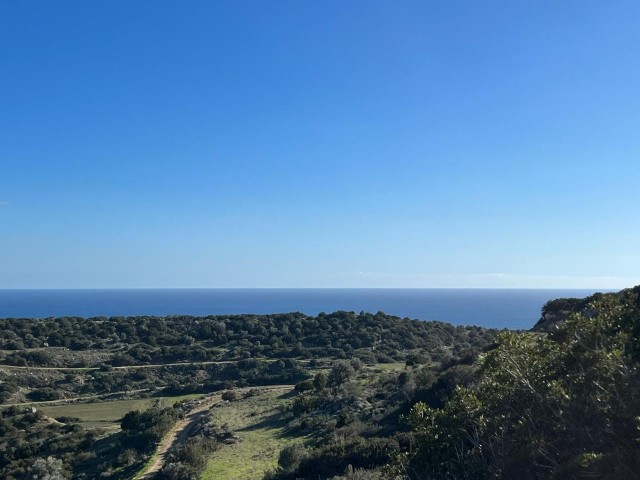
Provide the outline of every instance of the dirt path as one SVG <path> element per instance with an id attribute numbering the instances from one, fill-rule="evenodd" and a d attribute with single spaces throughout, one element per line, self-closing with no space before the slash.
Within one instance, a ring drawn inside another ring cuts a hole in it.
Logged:
<path id="1" fill-rule="evenodd" d="M 139 389 L 92 395 L 88 396 L 76 397 L 52 400 L 39 401 L 15 403 L 4 404 L 0 404 L 0 408 L 8 407 L 21 406 L 28 407 L 34 405 L 42 405 L 53 406 L 73 402 L 79 402 L 87 400 L 102 399 L 106 399 L 113 396 L 127 395 L 149 391 L 149 387 L 144 389 Z"/>
<path id="2" fill-rule="evenodd" d="M 221 398 L 222 392 L 206 398 L 183 419 L 177 422 L 170 432 L 163 438 L 157 447 L 151 462 L 133 479 L 138 480 L 148 479 L 160 470 L 164 464 L 166 457 L 170 450 L 180 443 L 186 441 L 190 436 L 193 429 L 199 421 L 213 406 L 222 402 Z M 249 387 L 233 390 L 239 393 L 244 393 L 252 389 L 271 390 L 285 390 L 290 391 L 295 385 L 273 385 L 269 386 Z"/>
<path id="3" fill-rule="evenodd" d="M 177 422 L 170 432 L 163 438 L 157 447 L 153 457 L 153 461 L 139 474 L 134 478 L 139 479 L 145 479 L 150 477 L 161 469 L 164 463 L 167 454 L 176 444 L 186 441 L 189 437 L 192 430 L 198 422 L 208 411 L 212 406 L 222 401 L 220 394 L 204 399 L 203 402 L 194 409 L 183 419 Z"/>
<path id="4" fill-rule="evenodd" d="M 114 370 L 125 369 L 158 368 L 162 367 L 181 366 L 203 365 L 222 364 L 228 364 L 235 363 L 238 361 L 232 360 L 228 360 L 224 361 L 210 361 L 188 362 L 179 362 L 159 364 L 150 364 L 132 365 L 109 367 Z M 91 371 L 100 370 L 102 367 L 49 367 L 27 366 L 20 366 L 0 364 L 0 369 L 25 370 L 54 371 Z M 266 361 L 276 361 L 272 359 L 263 359 Z"/>
<path id="5" fill-rule="evenodd" d="M 131 365 L 108 367 L 115 370 L 132 369 L 159 368 L 163 367 L 184 366 L 213 365 L 237 364 L 240 360 L 220 360 L 216 361 L 177 362 L 160 364 L 149 364 Z M 0 370 L 4 369 L 13 370 L 25 370 L 48 371 L 94 371 L 99 370 L 104 367 L 49 367 L 27 366 L 21 366 L 0 364 Z M 270 363 L 279 361 L 279 358 L 249 358 L 253 360 Z M 311 360 L 305 359 L 292 359 L 303 364 L 307 364 Z"/>

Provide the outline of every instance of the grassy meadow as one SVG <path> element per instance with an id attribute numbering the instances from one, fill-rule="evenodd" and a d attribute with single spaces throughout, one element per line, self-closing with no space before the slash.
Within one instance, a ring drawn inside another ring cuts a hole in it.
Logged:
<path id="1" fill-rule="evenodd" d="M 127 413 L 134 410 L 144 410 L 156 405 L 163 407 L 172 405 L 180 401 L 195 398 L 202 396 L 201 394 L 191 394 L 189 395 L 159 397 L 136 399 L 101 401 L 86 403 L 71 403 L 49 406 L 38 406 L 37 409 L 41 411 L 46 415 L 53 418 L 64 417 L 69 417 L 78 418 L 85 427 L 104 427 L 117 426 L 121 418 Z"/>
<path id="2" fill-rule="evenodd" d="M 266 471 L 276 466 L 280 450 L 288 444 L 304 440 L 289 435 L 285 431 L 279 408 L 287 401 L 288 392 L 284 389 L 267 391 L 256 396 L 224 404 L 213 409 L 213 422 L 221 426 L 226 424 L 244 440 L 236 445 L 228 445 L 215 452 L 201 478 L 203 480 L 252 480 L 261 478 Z"/>

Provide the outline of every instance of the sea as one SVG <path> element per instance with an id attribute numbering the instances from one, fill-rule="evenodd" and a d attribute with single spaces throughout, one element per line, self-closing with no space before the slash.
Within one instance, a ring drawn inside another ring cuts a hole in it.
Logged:
<path id="1" fill-rule="evenodd" d="M 0 290 L 0 318 L 40 318 L 70 316 L 90 317 L 99 316 L 140 316 L 195 315 L 257 314 L 301 312 L 310 316 L 339 310 L 359 312 L 363 311 L 375 313 L 379 311 L 400 317 L 423 320 L 437 320 L 459 325 L 476 325 L 491 328 L 530 329 L 540 317 L 541 308 L 548 300 L 563 297 L 583 297 L 593 294 L 596 290 L 536 289 L 279 289 L 266 289 L 132 289 L 22 290 L 14 289 Z"/>

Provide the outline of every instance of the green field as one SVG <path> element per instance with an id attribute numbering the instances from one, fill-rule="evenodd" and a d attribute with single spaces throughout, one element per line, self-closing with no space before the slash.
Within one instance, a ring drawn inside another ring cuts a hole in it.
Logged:
<path id="1" fill-rule="evenodd" d="M 200 397 L 200 394 L 187 395 L 170 397 L 159 397 L 139 399 L 121 400 L 103 401 L 88 403 L 65 404 L 52 406 L 38 406 L 37 408 L 46 415 L 53 418 L 64 416 L 79 418 L 85 426 L 89 427 L 104 426 L 113 426 L 128 412 L 134 410 L 144 410 L 158 404 L 161 406 L 170 406 L 177 402 L 182 400 Z"/>
<path id="2" fill-rule="evenodd" d="M 243 438 L 243 442 L 234 445 L 226 446 L 215 452 L 201 478 L 203 480 L 254 480 L 262 478 L 264 472 L 276 466 L 279 453 L 282 448 L 291 443 L 303 441 L 303 438 L 290 437 L 285 433 L 280 417 L 280 408 L 286 401 L 286 395 L 281 391 L 267 391 L 261 395 L 223 405 L 212 410 L 214 423 L 218 425 L 228 424 L 230 428 Z"/>

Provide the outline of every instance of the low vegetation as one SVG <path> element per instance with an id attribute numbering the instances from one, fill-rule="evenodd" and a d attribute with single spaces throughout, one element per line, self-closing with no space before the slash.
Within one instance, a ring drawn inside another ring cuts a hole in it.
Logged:
<path id="1" fill-rule="evenodd" d="M 5 333 L 0 371 L 0 398 L 5 404 L 29 401 L 61 402 L 58 398 L 119 392 L 121 396 L 149 397 L 160 392 L 163 398 L 112 399 L 87 403 L 6 407 L 0 411 L 0 478 L 118 479 L 139 478 L 152 457 L 159 466 L 143 478 L 174 479 L 354 480 L 521 479 L 594 478 L 620 480 L 636 478 L 640 468 L 640 286 L 614 294 L 599 294 L 583 299 L 558 299 L 544 306 L 542 319 L 531 332 L 502 332 L 399 319 L 379 313 L 375 315 L 344 312 L 309 317 L 299 314 L 261 316 L 18 320 L 0 320 Z M 86 364 L 73 366 L 64 357 L 64 348 L 76 348 L 72 361 Z M 156 450 L 162 441 L 170 447 L 158 464 Z M 216 390 L 222 392 L 203 404 L 197 397 Z M 64 345 L 56 344 L 78 327 L 78 333 Z M 185 425 L 178 435 L 175 425 Z"/>
<path id="2" fill-rule="evenodd" d="M 210 415 L 210 423 L 227 432 L 226 438 L 222 438 L 223 446 L 212 455 L 201 479 L 206 480 L 248 480 L 261 478 L 266 471 L 276 466 L 280 450 L 293 442 L 300 441 L 298 436 L 286 431 L 282 411 L 283 406 L 290 401 L 290 387 L 281 390 L 261 391 L 257 390 L 242 398 L 238 398 L 212 409 Z"/>

